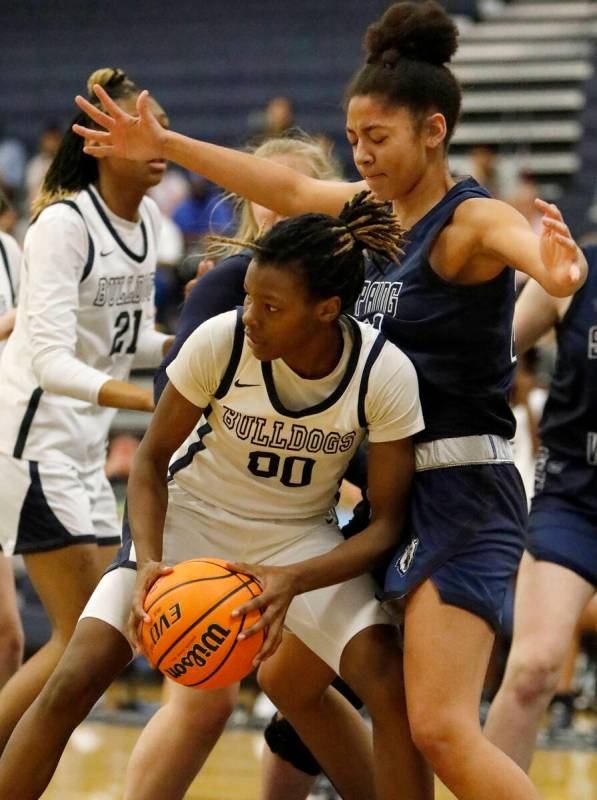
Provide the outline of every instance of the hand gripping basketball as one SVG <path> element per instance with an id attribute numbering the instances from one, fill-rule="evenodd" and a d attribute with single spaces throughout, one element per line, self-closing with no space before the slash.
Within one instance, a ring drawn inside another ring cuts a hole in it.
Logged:
<path id="1" fill-rule="evenodd" d="M 137 574 L 133 596 L 133 600 L 128 623 L 128 632 L 129 638 L 133 645 L 140 649 L 140 644 L 139 637 L 141 623 L 149 621 L 149 617 L 145 611 L 144 604 L 147 593 L 153 584 L 160 576 L 172 573 L 172 567 L 165 566 L 160 562 L 152 561 L 148 561 L 142 564 L 137 564 Z"/>
<path id="2" fill-rule="evenodd" d="M 181 562 L 159 577 L 150 588 L 145 598 L 139 634 L 140 649 L 150 662 L 169 678 L 187 686 L 210 689 L 227 686 L 241 679 L 253 669 L 255 657 L 263 642 L 263 632 L 246 640 L 242 633 L 259 619 L 260 611 L 254 610 L 242 615 L 232 615 L 239 604 L 257 596 L 262 591 L 254 577 L 229 570 L 225 562 L 214 558 L 204 558 Z"/>
<path id="3" fill-rule="evenodd" d="M 290 604 L 296 595 L 300 593 L 298 573 L 292 565 L 283 567 L 226 562 L 226 566 L 233 571 L 252 576 L 258 581 L 262 588 L 261 594 L 235 609 L 232 615 L 236 617 L 260 611 L 261 615 L 254 624 L 246 628 L 240 636 L 245 640 L 257 634 L 262 636 L 265 629 L 267 630 L 262 647 L 256 655 L 254 662 L 256 666 L 274 654 L 281 643 L 285 618 Z"/>

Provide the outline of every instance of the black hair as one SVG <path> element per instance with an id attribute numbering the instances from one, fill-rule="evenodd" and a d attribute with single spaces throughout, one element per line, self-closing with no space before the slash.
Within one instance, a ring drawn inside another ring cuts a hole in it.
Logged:
<path id="1" fill-rule="evenodd" d="M 12 205 L 8 194 L 0 184 L 0 214 L 3 214 L 12 209 Z"/>
<path id="2" fill-rule="evenodd" d="M 79 111 L 67 128 L 56 154 L 48 169 L 39 194 L 33 205 L 34 216 L 38 215 L 47 205 L 77 192 L 98 179 L 98 164 L 97 159 L 83 152 L 85 141 L 72 131 L 72 125 L 77 124 L 93 128 L 97 127 L 94 121 L 89 118 L 85 112 Z M 101 107 L 93 89 L 94 84 L 100 84 L 113 100 L 124 99 L 137 96 L 140 92 L 139 88 L 131 81 L 123 70 L 116 68 L 102 68 L 93 72 L 87 81 L 88 99 L 94 106 Z"/>
<path id="3" fill-rule="evenodd" d="M 310 213 L 282 220 L 248 246 L 254 250 L 253 262 L 258 266 L 265 266 L 295 271 L 304 282 L 308 293 L 312 298 L 323 299 L 335 296 L 340 298 L 342 312 L 351 310 L 361 291 L 365 275 L 365 251 L 397 262 L 401 253 L 402 229 L 390 206 L 374 199 L 368 191 L 362 191 L 344 206 L 338 217 L 320 213 Z"/>
<path id="4" fill-rule="evenodd" d="M 378 95 L 392 105 L 409 109 L 419 125 L 430 111 L 441 112 L 446 120 L 447 131 L 445 145 L 449 143 L 460 113 L 462 94 L 458 81 L 447 65 L 458 48 L 458 29 L 445 10 L 434 0 L 423 2 L 398 2 L 389 7 L 382 17 L 367 29 L 364 45 L 367 55 L 366 62 L 353 77 L 347 88 L 345 98 L 346 103 L 356 95 Z"/>

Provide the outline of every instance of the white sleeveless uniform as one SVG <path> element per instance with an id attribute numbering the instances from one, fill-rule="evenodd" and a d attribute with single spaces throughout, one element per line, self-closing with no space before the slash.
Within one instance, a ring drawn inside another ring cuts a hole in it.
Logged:
<path id="1" fill-rule="evenodd" d="M 0 367 L 0 491 L 3 513 L 0 523 L 0 542 L 6 552 L 35 552 L 83 542 L 116 543 L 120 536 L 113 494 L 103 472 L 109 427 L 117 410 L 96 405 L 101 386 L 111 378 L 127 381 L 132 366 L 155 366 L 160 363 L 165 336 L 154 329 L 154 283 L 159 216 L 155 203 L 145 197 L 139 208 L 139 221 L 133 222 L 118 218 L 110 211 L 92 185 L 68 200 L 47 207 L 30 227 L 25 240 L 22 280 L 15 328 L 4 351 Z"/>
<path id="2" fill-rule="evenodd" d="M 189 401 L 205 411 L 196 431 L 171 458 L 168 508 L 164 527 L 163 558 L 167 564 L 204 556 L 276 565 L 288 564 L 326 553 L 343 541 L 333 511 L 337 489 L 351 457 L 367 431 L 371 442 L 391 441 L 408 437 L 423 429 L 416 374 L 408 358 L 370 326 L 343 317 L 344 352 L 337 368 L 323 380 L 300 379 L 283 361 L 259 362 L 245 342 L 240 310 L 226 313 L 205 322 L 191 335 L 167 370 L 172 385 Z M 285 624 L 337 672 L 343 647 L 359 631 L 374 624 L 393 624 L 376 601 L 373 580 L 368 575 L 299 596 L 291 603 Z M 125 633 L 135 577 L 135 554 L 125 522 L 124 543 L 115 566 L 102 579 L 82 615 L 101 619 Z"/>
<path id="3" fill-rule="evenodd" d="M 18 295 L 22 254 L 17 242 L 8 234 L 0 231 L 0 317 L 15 307 Z M 6 344 L 6 339 L 0 342 L 0 356 Z"/>

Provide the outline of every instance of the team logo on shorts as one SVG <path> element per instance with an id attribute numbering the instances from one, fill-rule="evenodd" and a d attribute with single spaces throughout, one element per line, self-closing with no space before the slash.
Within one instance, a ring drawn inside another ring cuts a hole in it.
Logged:
<path id="1" fill-rule="evenodd" d="M 402 575 L 406 574 L 412 563 L 419 544 L 419 538 L 414 538 L 405 549 L 397 563 L 398 570 Z"/>
<path id="2" fill-rule="evenodd" d="M 325 522 L 329 525 L 334 525 L 338 526 L 338 517 L 335 508 L 331 508 L 327 513 L 325 518 Z"/>

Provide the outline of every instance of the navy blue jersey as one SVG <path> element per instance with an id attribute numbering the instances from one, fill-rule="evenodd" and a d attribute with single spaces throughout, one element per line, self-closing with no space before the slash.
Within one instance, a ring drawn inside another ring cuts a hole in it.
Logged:
<path id="1" fill-rule="evenodd" d="M 185 341 L 198 326 L 214 316 L 231 310 L 243 304 L 245 296 L 244 281 L 247 269 L 251 259 L 250 251 L 244 250 L 221 261 L 216 268 L 203 276 L 194 286 L 182 309 L 175 339 L 154 377 L 154 397 L 156 404 L 168 380 L 166 368 L 174 359 Z"/>
<path id="2" fill-rule="evenodd" d="M 558 354 L 555 371 L 540 426 L 541 443 L 551 450 L 578 462 L 596 467 L 597 463 L 597 245 L 583 249 L 589 265 L 589 272 L 585 284 L 574 296 L 564 317 L 556 327 Z"/>
<path id="3" fill-rule="evenodd" d="M 545 504 L 550 496 L 561 499 L 567 497 L 573 506 L 588 511 L 597 517 L 597 245 L 583 249 L 589 265 L 589 272 L 585 284 L 574 296 L 564 317 L 556 327 L 558 354 L 555 371 L 540 426 L 542 445 L 538 458 L 536 478 L 537 503 Z"/>
<path id="4" fill-rule="evenodd" d="M 382 328 L 384 335 L 410 357 L 417 370 L 426 429 L 416 439 L 423 441 L 446 437 L 491 434 L 512 438 L 515 424 L 507 399 L 515 362 L 512 345 L 512 325 L 515 295 L 513 270 L 506 268 L 495 278 L 482 284 L 460 285 L 443 280 L 429 264 L 429 253 L 440 232 L 450 221 L 458 205 L 469 198 L 489 198 L 490 194 L 471 177 L 456 184 L 406 235 L 407 244 L 399 266 L 389 262 L 381 271 L 372 263 L 368 266 L 366 283 L 355 307 L 356 316 Z"/>

